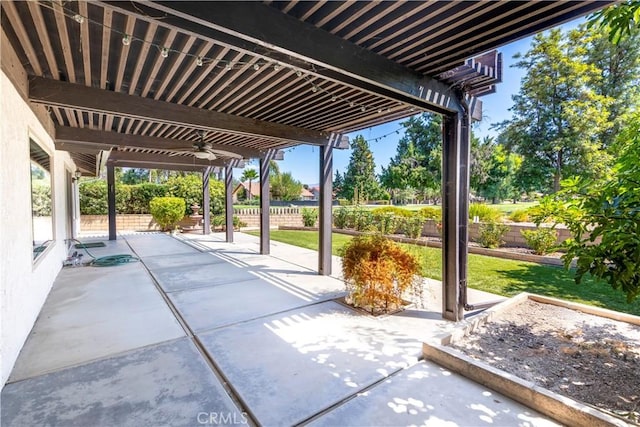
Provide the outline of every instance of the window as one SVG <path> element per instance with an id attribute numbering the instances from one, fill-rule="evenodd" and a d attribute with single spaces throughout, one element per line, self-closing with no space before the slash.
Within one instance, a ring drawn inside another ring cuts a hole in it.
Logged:
<path id="1" fill-rule="evenodd" d="M 45 151 L 34 141 L 30 139 L 30 155 L 31 193 L 33 247 L 33 259 L 35 260 L 53 243 L 53 217 L 52 188 L 50 168 L 50 155 Z"/>

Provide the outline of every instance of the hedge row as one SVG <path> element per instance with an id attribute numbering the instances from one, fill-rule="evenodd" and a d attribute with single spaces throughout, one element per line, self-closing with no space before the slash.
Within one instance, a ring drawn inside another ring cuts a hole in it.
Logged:
<path id="1" fill-rule="evenodd" d="M 186 206 L 185 213 L 187 215 L 192 213 L 190 206 L 194 203 L 203 204 L 202 189 L 202 182 L 199 176 L 187 176 L 183 177 L 171 177 L 165 184 L 157 184 L 147 183 L 134 185 L 116 184 L 116 213 L 121 214 L 150 214 L 149 203 L 154 197 L 179 197 L 185 199 Z M 108 214 L 107 191 L 107 183 L 103 180 L 95 180 L 93 181 L 85 181 L 80 183 L 80 209 L 82 215 L 104 215 Z M 210 180 L 210 189 L 211 213 L 216 214 L 223 212 L 224 204 L 224 186 L 222 182 L 215 180 Z"/>

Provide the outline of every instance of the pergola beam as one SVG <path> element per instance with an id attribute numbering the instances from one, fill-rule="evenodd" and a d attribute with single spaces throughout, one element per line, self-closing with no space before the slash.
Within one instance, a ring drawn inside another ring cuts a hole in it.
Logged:
<path id="1" fill-rule="evenodd" d="M 131 161 L 119 161 L 116 163 L 107 163 L 115 166 L 142 169 L 149 169 L 170 170 L 190 172 L 203 172 L 207 167 L 197 166 L 180 165 L 170 164 L 162 164 L 155 166 L 148 163 L 139 162 Z"/>
<path id="2" fill-rule="evenodd" d="M 202 169 L 211 166 L 222 166 L 231 165 L 235 167 L 244 167 L 244 162 L 233 160 L 220 160 L 222 159 L 208 160 L 198 159 L 192 156 L 169 156 L 162 154 L 141 153 L 120 151 L 112 151 L 109 156 L 108 162 L 113 163 L 134 162 L 140 164 L 147 164 L 149 168 L 161 169 L 163 165 L 193 166 Z"/>
<path id="3" fill-rule="evenodd" d="M 294 144 L 308 144 L 321 145 L 326 144 L 329 134 L 322 132 L 238 116 L 131 95 L 40 77 L 32 77 L 29 82 L 29 100 L 36 103 L 62 108 L 67 108 L 126 117 L 134 119 L 151 121 L 157 123 L 190 127 L 196 129 L 229 133 L 281 141 Z"/>
<path id="4" fill-rule="evenodd" d="M 194 141 L 181 140 L 150 136 L 126 134 L 122 133 L 64 126 L 56 126 L 56 135 L 55 139 L 56 149 L 73 152 L 84 147 L 90 148 L 94 147 L 98 150 L 108 150 L 114 148 L 125 147 L 162 150 L 169 150 L 181 147 L 188 148 Z M 247 159 L 264 157 L 269 150 L 260 150 L 232 145 L 211 143 L 211 149 L 216 150 L 222 150 L 238 154 Z M 282 160 L 284 155 L 283 151 L 278 151 L 276 157 Z"/>
<path id="5" fill-rule="evenodd" d="M 344 84 L 356 89 L 379 95 L 440 114 L 449 114 L 461 111 L 458 101 L 449 86 L 432 77 L 422 75 L 404 66 L 316 27 L 259 2 L 218 2 L 215 7 L 204 7 L 197 2 L 126 2 L 107 1 L 111 8 L 144 19 L 164 12 L 163 23 L 188 34 L 228 46 L 248 54 L 261 56 L 265 60 L 287 63 L 299 68 L 304 72 Z"/>

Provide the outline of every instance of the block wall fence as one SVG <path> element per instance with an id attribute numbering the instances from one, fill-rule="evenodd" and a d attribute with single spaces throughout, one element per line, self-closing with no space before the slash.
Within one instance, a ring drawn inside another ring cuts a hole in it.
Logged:
<path id="1" fill-rule="evenodd" d="M 146 231 L 159 230 L 159 226 L 155 222 L 151 215 L 145 214 L 116 215 L 116 226 L 118 231 Z M 271 208 L 270 227 L 298 227 L 303 225 L 300 209 L 288 207 Z M 503 238 L 506 247 L 528 247 L 520 231 L 535 229 L 535 225 L 522 223 L 509 223 L 509 230 Z M 80 227 L 82 232 L 108 232 L 108 220 L 106 215 L 81 215 Z M 259 228 L 259 208 L 254 208 L 236 210 L 235 214 L 245 223 L 247 228 Z M 422 236 L 436 237 L 440 236 L 434 220 L 427 220 L 424 226 Z M 472 241 L 476 240 L 479 234 L 480 223 L 469 223 L 469 234 Z M 569 230 L 563 227 L 558 227 L 558 244 L 571 237 Z M 189 227 L 194 223 L 188 216 L 178 224 L 182 227 Z"/>

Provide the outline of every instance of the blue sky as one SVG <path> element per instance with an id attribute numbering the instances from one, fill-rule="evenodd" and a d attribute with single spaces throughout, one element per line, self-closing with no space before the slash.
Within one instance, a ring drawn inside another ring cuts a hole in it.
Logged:
<path id="1" fill-rule="evenodd" d="M 529 49 L 532 37 L 528 37 L 497 49 L 503 54 L 503 82 L 497 85 L 497 93 L 483 96 L 483 120 L 474 125 L 474 133 L 481 137 L 488 135 L 495 136 L 496 132 L 490 129 L 492 124 L 506 120 L 511 116 L 509 109 L 512 105 L 512 96 L 519 91 L 521 79 L 524 75 L 524 70 L 510 67 L 515 63 L 513 57 L 517 52 L 524 53 Z M 403 135 L 402 129 L 398 135 L 395 131 L 402 128 L 401 121 L 396 121 L 348 134 L 350 140 L 359 134 L 369 141 L 376 165 L 376 172 L 380 174 L 382 166 L 386 166 L 395 154 L 398 141 Z M 281 172 L 291 172 L 294 178 L 305 184 L 313 185 L 318 183 L 319 167 L 319 156 L 318 147 L 306 146 L 298 146 L 286 152 L 283 161 L 278 162 Z M 346 170 L 352 150 L 334 150 L 334 175 L 336 169 L 342 173 Z M 586 19 L 581 18 L 562 25 L 562 29 L 566 31 L 576 27 Z M 239 179 L 243 171 L 239 169 L 234 171 L 235 176 Z M 377 141 L 375 139 L 388 134 L 392 134 Z M 248 167 L 257 167 L 257 161 L 254 164 Z"/>

